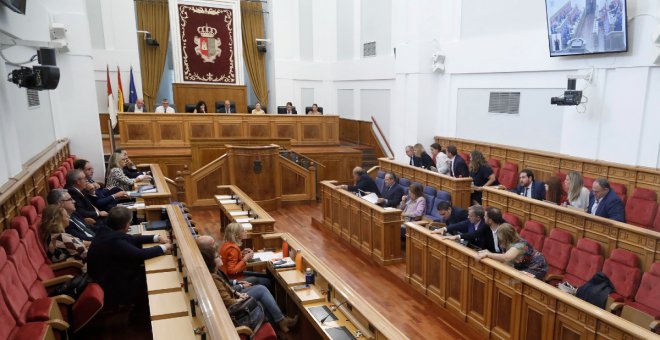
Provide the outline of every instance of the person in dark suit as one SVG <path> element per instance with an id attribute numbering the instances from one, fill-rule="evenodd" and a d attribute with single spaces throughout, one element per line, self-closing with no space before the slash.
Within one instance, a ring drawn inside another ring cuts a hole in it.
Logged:
<path id="1" fill-rule="evenodd" d="M 389 172 L 385 174 L 384 179 L 385 184 L 383 190 L 377 203 L 385 207 L 398 207 L 401 201 L 404 194 L 403 188 L 396 181 L 396 176 L 392 173 Z"/>
<path id="2" fill-rule="evenodd" d="M 437 209 L 439 214 L 443 219 L 444 224 L 447 225 L 455 224 L 467 220 L 468 216 L 468 212 L 462 208 L 456 207 L 452 207 L 451 203 L 447 201 L 440 201 L 437 205 Z"/>
<path id="3" fill-rule="evenodd" d="M 366 192 L 371 193 L 375 193 L 376 195 L 380 195 L 380 193 L 375 182 L 366 172 L 363 168 L 359 167 L 355 167 L 352 172 L 355 181 L 355 185 L 342 185 L 338 186 L 338 188 L 347 190 L 353 192 L 360 192 L 362 195 Z"/>
<path id="4" fill-rule="evenodd" d="M 444 236 L 443 239 L 458 240 L 464 240 L 482 249 L 486 249 L 494 253 L 501 253 L 501 251 L 497 237 L 497 230 L 501 224 L 506 223 L 502 216 L 501 210 L 493 207 L 488 207 L 485 212 L 484 219 L 485 223 L 479 225 L 475 231 L 452 236 Z"/>
<path id="5" fill-rule="evenodd" d="M 471 233 L 478 229 L 481 225 L 485 224 L 484 219 L 484 208 L 480 205 L 474 205 L 468 208 L 467 219 L 456 223 L 447 224 L 447 226 L 431 231 L 434 233 L 443 235 L 447 234 L 454 235 L 461 233 Z"/>
<path id="6" fill-rule="evenodd" d="M 405 149 L 406 155 L 410 158 L 409 161 L 409 165 L 411 165 L 417 167 L 422 167 L 422 160 L 420 157 L 416 156 L 414 152 L 414 148 L 412 145 L 408 145 Z"/>
<path id="7" fill-rule="evenodd" d="M 74 200 L 77 213 L 84 218 L 103 219 L 109 214 L 105 211 L 98 209 L 85 193 L 86 189 L 87 181 L 86 177 L 82 171 L 77 169 L 73 169 L 66 174 L 66 189 Z M 112 200 L 112 196 L 103 199 L 103 201 Z"/>
<path id="8" fill-rule="evenodd" d="M 625 223 L 625 209 L 623 203 L 616 193 L 611 188 L 607 179 L 603 178 L 597 178 L 592 185 L 592 191 L 589 198 L 589 205 L 587 211 L 587 213 Z"/>
<path id="9" fill-rule="evenodd" d="M 228 99 L 224 101 L 224 105 L 219 108 L 219 112 L 217 113 L 236 113 L 235 110 L 236 109 L 232 110 L 231 105 L 231 103 Z"/>
<path id="10" fill-rule="evenodd" d="M 519 175 L 519 185 L 510 191 L 519 195 L 534 199 L 541 200 L 545 200 L 546 192 L 544 183 L 540 181 L 536 181 L 534 178 L 534 175 L 532 171 L 528 169 L 523 169 Z"/>
<path id="11" fill-rule="evenodd" d="M 449 160 L 450 164 L 450 168 L 449 175 L 453 177 L 460 178 L 464 178 L 469 177 L 469 170 L 467 165 L 465 161 L 458 153 L 456 146 L 450 144 L 447 148 L 447 156 Z"/>
<path id="12" fill-rule="evenodd" d="M 64 189 L 53 189 L 48 194 L 46 200 L 49 205 L 58 205 L 66 210 L 69 215 L 69 225 L 65 228 L 65 232 L 84 241 L 90 241 L 94 238 L 99 226 L 87 224 L 84 220 L 75 210 L 75 202 L 69 193 Z"/>
<path id="13" fill-rule="evenodd" d="M 139 113 L 143 112 L 147 112 L 146 108 L 144 104 L 143 98 L 138 98 L 136 101 L 136 103 L 131 103 L 129 104 L 127 112 L 135 112 Z"/>
<path id="14" fill-rule="evenodd" d="M 88 161 L 84 159 L 78 159 L 74 161 L 74 169 L 82 170 L 87 179 L 86 190 L 82 192 L 92 198 L 92 203 L 101 210 L 107 211 L 116 205 L 116 200 L 128 197 L 127 193 L 122 191 L 121 188 L 115 187 L 111 189 L 103 188 L 93 179 L 94 171 L 93 165 Z M 112 199 L 106 198 L 113 195 Z M 101 200 L 105 198 L 107 200 Z"/>
<path id="15" fill-rule="evenodd" d="M 431 156 L 425 151 L 424 146 L 420 143 L 418 143 L 414 145 L 413 149 L 414 151 L 414 155 L 421 160 L 421 165 L 419 166 L 430 171 L 431 168 L 435 168 L 435 164 Z"/>
<path id="16" fill-rule="evenodd" d="M 110 210 L 106 227 L 101 228 L 89 247 L 87 259 L 88 273 L 90 277 L 102 287 L 104 291 L 106 304 L 121 305 L 142 304 L 146 306 L 147 291 L 146 286 L 146 278 L 144 270 L 144 261 L 148 259 L 162 255 L 171 250 L 172 246 L 168 237 L 152 236 L 135 236 L 127 234 L 132 218 L 132 214 L 126 207 L 118 206 Z M 162 243 L 159 245 L 142 249 L 142 245 L 147 243 Z"/>
<path id="17" fill-rule="evenodd" d="M 292 104 L 292 102 L 287 102 L 286 105 L 286 112 L 285 110 L 284 114 L 297 114 L 297 110 L 296 109 Z"/>

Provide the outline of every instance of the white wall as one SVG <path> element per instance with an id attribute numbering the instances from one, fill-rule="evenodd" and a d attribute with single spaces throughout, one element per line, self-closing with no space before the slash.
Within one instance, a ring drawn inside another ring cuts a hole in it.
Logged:
<path id="1" fill-rule="evenodd" d="M 653 42 L 660 15 L 658 1 L 628 0 L 629 51 L 625 53 L 549 58 L 544 2 L 507 0 L 495 1 L 462 0 L 456 1 L 426 0 L 412 1 L 396 0 L 384 2 L 372 0 L 311 2 L 314 21 L 324 20 L 324 25 L 313 25 L 314 57 L 309 61 L 300 57 L 300 0 L 274 1 L 275 71 L 278 103 L 300 100 L 300 90 L 305 82 L 320 81 L 314 96 L 321 99 L 325 90 L 331 103 L 317 101 L 328 113 L 335 112 L 350 118 L 369 119 L 368 110 L 384 100 L 361 95 L 365 89 L 389 89 L 390 112 L 377 116 L 381 124 L 389 127 L 385 133 L 397 156 L 403 156 L 403 146 L 419 141 L 428 146 L 435 135 L 454 136 L 564 153 L 589 158 L 654 167 L 660 166 L 660 134 L 656 133 L 660 122 L 660 98 L 660 74 L 654 62 L 660 50 Z M 550 97 L 561 95 L 566 85 L 567 74 L 593 74 L 593 82 L 578 81 L 578 89 L 582 89 L 589 102 L 578 112 L 575 107 L 558 107 L 550 105 Z M 487 115 L 487 94 L 491 91 L 519 90 L 522 98 L 520 116 Z M 377 46 L 390 46 L 386 52 L 378 48 L 378 57 L 362 58 L 362 42 L 378 40 Z M 543 127 L 542 138 L 531 139 L 515 131 L 531 122 Z M 445 73 L 432 73 L 431 57 L 436 51 L 446 56 Z M 317 16 L 317 8 L 323 8 L 325 12 Z M 351 103 L 337 103 L 338 100 L 351 100 Z M 336 111 L 348 107 L 353 110 Z"/>
<path id="2" fill-rule="evenodd" d="M 6 183 L 8 179 L 19 173 L 24 163 L 57 139 L 69 136 L 71 152 L 92 161 L 97 169 L 102 169 L 102 150 L 98 118 L 97 101 L 94 95 L 94 71 L 86 7 L 84 0 L 66 0 L 54 2 L 43 0 L 28 1 L 27 14 L 21 15 L 11 12 L 0 5 L 0 39 L 2 43 L 2 51 L 9 60 L 16 61 L 29 59 L 35 52 L 36 48 L 14 47 L 12 39 L 22 41 L 34 41 L 38 44 L 50 42 L 49 28 L 51 22 L 63 23 L 67 29 L 66 38 L 69 44 L 69 52 L 57 52 L 57 65 L 60 69 L 60 81 L 56 90 L 39 92 L 41 104 L 38 109 L 28 109 L 24 90 L 7 81 L 0 82 L 0 100 L 3 104 L 0 113 L 0 179 L 0 185 Z M 0 74 L 7 74 L 13 67 L 2 61 L 0 65 Z"/>

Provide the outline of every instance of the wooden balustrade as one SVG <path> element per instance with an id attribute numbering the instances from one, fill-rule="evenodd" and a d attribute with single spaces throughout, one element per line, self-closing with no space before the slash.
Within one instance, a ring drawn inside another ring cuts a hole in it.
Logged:
<path id="1" fill-rule="evenodd" d="M 292 253 L 296 249 L 301 250 L 303 261 L 303 268 L 312 268 L 315 274 L 315 283 L 308 289 L 298 292 L 293 290 L 291 286 L 300 284 L 305 282 L 305 274 L 295 269 L 281 271 L 275 270 L 269 265 L 268 269 L 275 278 L 279 290 L 283 290 L 286 296 L 287 310 L 289 306 L 294 307 L 299 310 L 312 326 L 314 334 L 302 334 L 301 338 L 308 339 L 321 337 L 325 339 L 332 339 L 327 332 L 329 328 L 344 326 L 353 334 L 359 329 L 365 338 L 378 340 L 385 339 L 408 339 L 395 326 L 364 299 L 361 295 L 357 293 L 337 274 L 303 245 L 287 232 L 264 235 L 264 245 L 270 248 L 281 249 L 283 240 L 286 240 Z M 346 301 L 351 305 L 344 305 L 334 312 L 339 318 L 335 323 L 330 319 L 321 325 L 311 314 L 309 307 L 328 306 L 328 301 L 333 301 L 337 305 Z M 304 297 L 308 295 L 305 291 L 312 291 L 325 301 L 316 302 L 310 301 Z M 278 290 L 276 296 L 280 304 L 282 297 Z M 313 332 L 306 327 L 299 327 L 304 331 Z M 322 292 L 328 292 L 332 296 L 324 296 Z"/>
<path id="2" fill-rule="evenodd" d="M 243 222 L 244 227 L 247 226 L 247 230 L 248 238 L 253 242 L 250 248 L 257 249 L 263 249 L 263 241 L 262 236 L 267 233 L 273 233 L 275 220 L 258 204 L 249 196 L 235 185 L 222 185 L 217 187 L 219 193 L 215 197 L 216 203 L 220 209 L 220 217 L 221 233 L 224 233 L 224 229 L 228 223 L 235 222 L 243 218 L 251 218 L 250 222 Z M 239 211 L 245 211 L 251 214 L 248 216 L 235 216 L 231 213 Z"/>
<path id="3" fill-rule="evenodd" d="M 510 267 L 492 259 L 475 260 L 476 252 L 453 241 L 444 240 L 424 227 L 408 222 L 406 226 L 406 278 L 412 287 L 439 305 L 450 310 L 487 337 L 498 339 L 653 339 L 658 335 L 603 310 L 541 281 L 528 276 Z"/>
<path id="4" fill-rule="evenodd" d="M 69 155 L 69 139 L 62 139 L 54 142 L 32 158 L 23 165 L 23 170 L 9 179 L 0 189 L 0 231 L 9 228 L 11 219 L 16 216 L 20 215 L 20 208 L 29 204 L 29 199 L 34 196 L 40 196 L 45 197 L 50 190 L 48 183 L 48 179 L 60 165 Z"/>
<path id="5" fill-rule="evenodd" d="M 322 181 L 321 185 L 323 208 L 323 225 L 364 253 L 373 257 L 377 262 L 386 265 L 403 262 L 401 251 L 401 227 L 402 223 L 401 210 L 383 207 L 369 202 L 345 190 L 337 189 L 335 181 Z"/>
<path id="6" fill-rule="evenodd" d="M 436 136 L 434 140 L 445 148 L 449 145 L 455 145 L 460 152 L 470 152 L 474 150 L 482 151 L 486 159 L 492 158 L 498 160 L 502 163 L 507 162 L 518 164 L 519 170 L 526 168 L 533 169 L 536 179 L 543 180 L 560 172 L 565 173 L 572 171 L 580 172 L 583 176 L 593 178 L 604 177 L 613 182 L 620 183 L 626 186 L 629 197 L 636 187 L 651 189 L 659 193 L 658 198 L 660 203 L 660 169 L 626 165 L 610 162 L 581 158 L 558 153 L 547 152 L 471 140 Z"/>
<path id="7" fill-rule="evenodd" d="M 467 209 L 471 204 L 471 198 L 470 200 L 472 180 L 471 178 L 456 178 L 421 168 L 416 167 L 385 158 L 379 158 L 379 169 L 386 172 L 393 172 L 398 178 L 406 178 L 413 182 L 418 182 L 424 186 L 431 186 L 438 190 L 442 190 L 447 192 L 451 195 L 452 201 L 452 205 Z"/>
<path id="8" fill-rule="evenodd" d="M 344 118 L 339 118 L 339 138 L 340 140 L 356 144 L 365 145 L 373 147 L 376 153 L 376 158 L 385 157 L 387 155 L 375 134 L 373 130 L 373 123 L 370 121 L 363 121 Z"/>
<path id="9" fill-rule="evenodd" d="M 653 263 L 660 260 L 660 233 L 647 229 L 589 214 L 582 211 L 520 196 L 510 192 L 493 188 L 484 188 L 483 195 L 483 205 L 500 208 L 504 212 L 509 212 L 519 217 L 523 223 L 529 220 L 534 220 L 544 224 L 548 236 L 552 228 L 560 228 L 567 231 L 573 235 L 574 244 L 581 238 L 588 238 L 601 243 L 604 257 L 608 257 L 612 250 L 618 248 L 625 249 L 637 254 L 642 264 L 642 270 L 648 270 Z"/>

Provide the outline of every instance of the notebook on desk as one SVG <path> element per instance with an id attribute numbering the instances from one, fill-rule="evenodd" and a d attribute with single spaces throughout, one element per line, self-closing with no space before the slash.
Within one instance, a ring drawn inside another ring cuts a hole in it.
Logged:
<path id="1" fill-rule="evenodd" d="M 324 318 L 326 318 L 324 322 L 330 322 L 338 320 L 338 319 L 330 309 L 326 306 L 315 306 L 309 308 L 309 312 L 311 313 L 315 320 L 319 322 Z"/>

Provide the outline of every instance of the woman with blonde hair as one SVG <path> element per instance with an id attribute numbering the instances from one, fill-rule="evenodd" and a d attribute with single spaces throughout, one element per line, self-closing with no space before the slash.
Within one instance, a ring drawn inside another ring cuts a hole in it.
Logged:
<path id="1" fill-rule="evenodd" d="M 219 251 L 223 264 L 221 269 L 231 280 L 242 280 L 252 284 L 260 284 L 270 289 L 270 280 L 266 275 L 262 273 L 246 271 L 248 261 L 253 258 L 254 253 L 252 249 L 248 248 L 241 250 L 242 240 L 247 238 L 247 233 L 241 224 L 233 222 L 227 225 L 224 232 L 224 242 Z"/>
<path id="2" fill-rule="evenodd" d="M 53 204 L 46 207 L 42 214 L 42 222 L 40 228 L 42 234 L 41 238 L 51 262 L 55 263 L 63 261 L 71 257 L 81 261 L 86 261 L 89 242 L 81 240 L 65 232 L 65 228 L 69 223 L 69 216 L 66 210 L 59 205 Z"/>
<path id="3" fill-rule="evenodd" d="M 490 258 L 512 266 L 512 267 L 538 279 L 544 279 L 547 272 L 547 263 L 542 253 L 535 249 L 526 240 L 522 239 L 513 226 L 508 223 L 503 223 L 498 228 L 496 233 L 499 241 L 499 247 L 503 252 L 502 254 L 492 253 L 487 250 L 479 251 L 477 257 L 480 260 L 484 258 Z"/>
<path id="4" fill-rule="evenodd" d="M 426 152 L 422 144 L 418 143 L 413 146 L 414 154 L 421 159 L 421 167 L 425 169 L 431 169 L 432 167 L 435 168 L 435 165 L 432 158 Z"/>
<path id="5" fill-rule="evenodd" d="M 567 190 L 567 196 L 568 204 L 573 207 L 586 211 L 588 207 L 589 203 L 589 198 L 590 194 L 589 189 L 584 187 L 584 181 L 582 176 L 580 173 L 572 171 L 568 173 L 564 181 L 564 185 L 566 186 Z"/>
<path id="6" fill-rule="evenodd" d="M 469 166 L 470 176 L 473 180 L 474 191 L 470 196 L 474 204 L 482 204 L 482 187 L 486 186 L 497 185 L 499 184 L 492 169 L 486 160 L 484 156 L 480 151 L 475 150 L 471 152 L 470 157 L 471 161 Z"/>
<path id="7" fill-rule="evenodd" d="M 126 165 L 128 160 L 128 156 L 121 153 L 114 152 L 110 157 L 108 163 L 108 168 L 106 174 L 106 187 L 109 188 L 117 187 L 124 191 L 131 191 L 136 181 L 149 180 L 151 176 L 143 174 L 138 176 L 134 179 L 129 178 L 124 174 L 123 169 Z"/>

